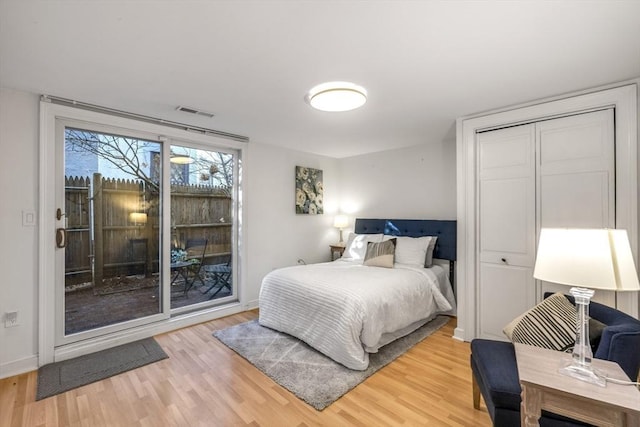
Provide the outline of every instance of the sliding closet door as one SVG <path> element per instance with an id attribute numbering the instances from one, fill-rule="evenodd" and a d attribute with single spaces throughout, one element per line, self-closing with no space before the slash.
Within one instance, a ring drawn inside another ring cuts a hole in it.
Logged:
<path id="1" fill-rule="evenodd" d="M 537 287 L 533 275 L 537 237 L 542 227 L 601 228 L 615 228 L 615 166 L 613 109 L 548 120 L 477 134 L 478 150 L 478 182 L 479 206 L 478 231 L 479 252 L 477 306 L 477 336 L 484 338 L 505 339 L 502 330 L 510 321 L 534 305 L 548 291 L 568 293 L 570 287 L 541 281 Z M 611 292 L 597 291 L 594 299 L 615 307 L 615 295 Z"/>
<path id="2" fill-rule="evenodd" d="M 543 227 L 604 228 L 615 228 L 615 163 L 614 140 L 614 109 L 600 111 L 540 122 L 536 125 L 537 145 L 538 182 L 537 203 L 538 230 Z M 593 299 L 615 307 L 615 294 L 610 291 L 597 291 Z M 568 287 L 547 282 L 541 282 L 541 295 L 547 291 L 568 291 Z"/>
<path id="3" fill-rule="evenodd" d="M 478 134 L 479 169 L 479 252 L 478 327 L 479 336 L 484 338 L 503 339 L 502 329 L 510 321 L 533 305 L 535 300 L 535 284 L 532 276 L 535 254 L 535 143 L 535 125 L 522 125 Z"/>

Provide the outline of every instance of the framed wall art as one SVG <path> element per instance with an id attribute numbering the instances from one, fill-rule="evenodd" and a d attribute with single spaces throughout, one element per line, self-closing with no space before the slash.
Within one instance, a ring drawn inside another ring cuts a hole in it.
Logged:
<path id="1" fill-rule="evenodd" d="M 296 194 L 296 214 L 323 214 L 323 170 L 300 166 L 296 166 L 295 178 Z"/>

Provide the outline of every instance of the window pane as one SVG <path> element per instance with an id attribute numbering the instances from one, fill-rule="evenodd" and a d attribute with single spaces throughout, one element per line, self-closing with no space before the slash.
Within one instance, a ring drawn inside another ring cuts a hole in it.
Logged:
<path id="1" fill-rule="evenodd" d="M 160 173 L 152 174 L 152 154 L 161 152 L 161 143 L 67 127 L 65 131 L 65 207 L 67 238 L 65 253 L 65 335 L 76 333 L 157 314 L 161 311 L 159 277 Z"/>
<path id="2" fill-rule="evenodd" d="M 233 294 L 232 277 L 233 188 L 233 174 L 234 158 L 233 154 L 171 145 L 171 309 L 207 303 Z"/>

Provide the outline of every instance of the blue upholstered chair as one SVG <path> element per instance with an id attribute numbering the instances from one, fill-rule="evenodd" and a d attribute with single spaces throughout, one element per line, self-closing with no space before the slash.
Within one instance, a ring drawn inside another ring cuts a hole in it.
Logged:
<path id="1" fill-rule="evenodd" d="M 476 339 L 471 342 L 471 363 L 473 387 L 473 400 L 474 408 L 479 409 L 480 395 L 482 395 L 493 423 L 494 427 L 512 427 L 520 425 L 520 386 L 513 343 L 481 339 Z M 640 321 L 618 310 L 592 301 L 589 308 L 590 317 L 606 324 L 594 354 L 595 358 L 617 362 L 628 376 L 634 381 L 638 378 L 640 363 Z M 540 419 L 540 427 L 550 427 L 584 426 L 586 424 L 544 411 Z"/>

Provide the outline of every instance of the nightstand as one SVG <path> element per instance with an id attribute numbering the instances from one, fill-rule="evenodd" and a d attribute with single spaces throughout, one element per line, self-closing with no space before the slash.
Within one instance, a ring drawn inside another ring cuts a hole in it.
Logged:
<path id="1" fill-rule="evenodd" d="M 330 245 L 331 259 L 332 262 L 336 259 L 335 254 L 337 253 L 339 258 L 342 256 L 345 249 L 345 247 L 344 243 L 336 243 L 338 244 L 334 244 Z"/>

